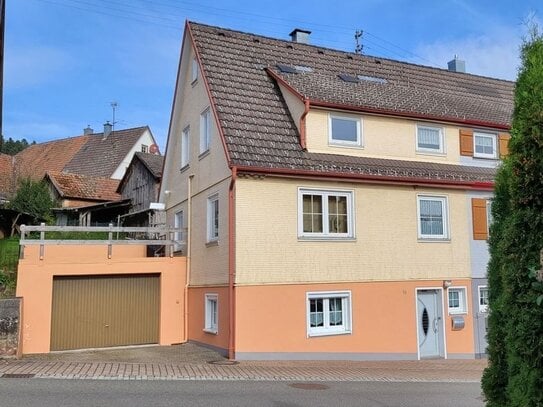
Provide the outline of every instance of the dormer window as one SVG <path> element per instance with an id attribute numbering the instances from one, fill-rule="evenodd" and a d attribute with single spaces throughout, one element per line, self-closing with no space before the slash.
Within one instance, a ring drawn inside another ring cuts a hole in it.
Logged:
<path id="1" fill-rule="evenodd" d="M 144 144 L 142 144 L 141 147 L 141 152 L 144 153 L 148 153 L 148 146 Z"/>
<path id="2" fill-rule="evenodd" d="M 362 145 L 361 128 L 361 121 L 359 117 L 352 116 L 336 115 L 329 115 L 329 145 L 360 147 Z"/>

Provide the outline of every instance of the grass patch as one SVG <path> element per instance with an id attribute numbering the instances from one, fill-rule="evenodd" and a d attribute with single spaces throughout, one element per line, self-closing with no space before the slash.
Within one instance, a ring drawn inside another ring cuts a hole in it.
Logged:
<path id="1" fill-rule="evenodd" d="M 13 297 L 15 293 L 17 273 L 17 267 L 19 255 L 19 240 L 16 238 L 0 239 L 0 298 L 6 298 Z"/>

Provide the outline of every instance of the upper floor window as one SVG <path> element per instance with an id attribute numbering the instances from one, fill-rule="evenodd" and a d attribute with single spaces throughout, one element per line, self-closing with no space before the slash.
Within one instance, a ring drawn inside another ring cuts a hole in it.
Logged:
<path id="1" fill-rule="evenodd" d="M 196 82 L 198 78 L 199 70 L 198 63 L 196 58 L 194 58 L 192 59 L 191 70 L 191 81 L 192 83 Z"/>
<path id="2" fill-rule="evenodd" d="M 448 288 L 448 308 L 450 314 L 456 314 L 467 313 L 467 307 L 466 288 L 461 287 Z"/>
<path id="3" fill-rule="evenodd" d="M 351 333 L 351 293 L 347 291 L 345 292 L 313 292 L 307 293 L 307 326 L 308 336 L 339 334 Z"/>
<path id="4" fill-rule="evenodd" d="M 218 195 L 214 195 L 209 197 L 207 203 L 207 242 L 216 242 L 219 237 L 219 199 Z"/>
<path id="5" fill-rule="evenodd" d="M 329 115 L 329 144 L 333 145 L 348 146 L 355 146 L 357 147 L 362 145 L 361 134 L 361 122 L 359 118 L 349 116 Z"/>
<path id="6" fill-rule="evenodd" d="M 301 237 L 322 237 L 327 238 L 334 237 L 354 237 L 353 218 L 352 192 L 348 191 L 327 191 L 304 189 L 299 189 L 298 235 Z"/>
<path id="7" fill-rule="evenodd" d="M 447 197 L 432 196 L 417 196 L 418 224 L 418 235 L 420 239 L 448 239 L 448 230 Z"/>
<path id="8" fill-rule="evenodd" d="M 496 134 L 486 133 L 474 132 L 473 138 L 474 146 L 474 157 L 486 158 L 497 159 L 497 139 Z"/>
<path id="9" fill-rule="evenodd" d="M 416 149 L 421 152 L 440 153 L 444 153 L 444 147 L 443 134 L 442 129 L 437 127 L 423 126 L 418 125 L 417 128 L 417 145 Z"/>
<path id="10" fill-rule="evenodd" d="M 211 116 L 210 109 L 208 108 L 200 115 L 200 154 L 204 153 L 209 150 L 210 146 L 211 132 Z"/>
<path id="11" fill-rule="evenodd" d="M 487 312 L 488 308 L 489 300 L 489 291 L 487 286 L 478 286 L 479 309 L 479 312 Z"/>
<path id="12" fill-rule="evenodd" d="M 181 231 L 184 227 L 184 217 L 182 209 L 181 211 L 176 212 L 174 216 L 174 228 L 179 230 L 175 232 L 174 238 L 175 242 L 174 247 L 174 251 L 179 251 L 183 248 L 182 247 L 181 243 L 183 239 L 183 232 Z"/>
<path id="13" fill-rule="evenodd" d="M 144 153 L 148 153 L 148 146 L 144 144 L 142 144 L 141 147 L 141 152 Z"/>
<path id="14" fill-rule="evenodd" d="M 190 132 L 190 127 L 187 126 L 182 132 L 181 137 L 181 168 L 183 168 L 189 164 L 189 160 L 190 156 L 189 152 L 190 148 L 189 146 Z"/>

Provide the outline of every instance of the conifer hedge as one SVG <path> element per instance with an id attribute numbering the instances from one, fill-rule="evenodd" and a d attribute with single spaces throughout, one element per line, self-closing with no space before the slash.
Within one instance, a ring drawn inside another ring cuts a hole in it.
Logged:
<path id="1" fill-rule="evenodd" d="M 498 171 L 492 208 L 493 221 L 491 227 L 489 243 L 491 257 L 488 268 L 490 314 L 489 318 L 488 342 L 489 364 L 483 375 L 482 385 L 488 407 L 543 407 L 543 284 L 541 277 L 540 251 L 543 247 L 543 38 L 534 27 L 529 39 L 524 42 L 521 51 L 521 66 L 515 90 L 513 119 L 511 130 L 510 153 Z"/>

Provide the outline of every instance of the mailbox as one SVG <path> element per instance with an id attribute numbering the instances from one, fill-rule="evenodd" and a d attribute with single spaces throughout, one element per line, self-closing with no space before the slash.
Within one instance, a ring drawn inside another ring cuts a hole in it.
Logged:
<path id="1" fill-rule="evenodd" d="M 451 319 L 452 326 L 452 330 L 455 331 L 461 330 L 464 328 L 465 324 L 464 317 L 462 316 L 452 316 Z"/>

